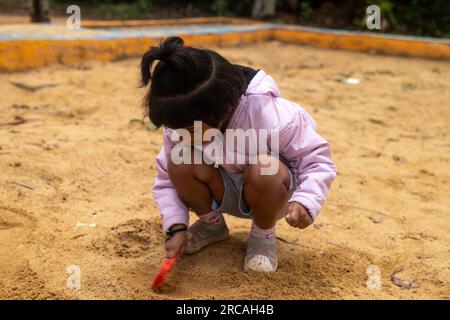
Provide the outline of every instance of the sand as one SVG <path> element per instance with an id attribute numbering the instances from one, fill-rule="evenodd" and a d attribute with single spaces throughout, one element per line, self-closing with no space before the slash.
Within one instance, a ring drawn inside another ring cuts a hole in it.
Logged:
<path id="1" fill-rule="evenodd" d="M 132 59 L 108 63 L 88 62 L 72 66 L 57 65 L 22 73 L 0 74 L 0 299 L 180 299 L 184 298 L 229 299 L 420 299 L 450 299 L 450 66 L 449 62 L 373 55 L 320 49 L 271 42 L 238 48 L 215 48 L 233 62 L 264 69 L 278 82 L 283 96 L 299 103 L 317 120 L 319 132 L 330 142 L 338 173 L 326 203 L 314 226 L 304 230 L 293 229 L 283 221 L 278 224 L 278 236 L 286 240 L 298 240 L 295 244 L 279 241 L 279 270 L 272 274 L 243 273 L 243 262 L 249 221 L 226 217 L 232 233 L 230 239 L 206 249 L 197 255 L 184 257 L 166 288 L 154 293 L 150 286 L 164 252 L 159 213 L 151 195 L 155 157 L 161 146 L 161 131 L 149 131 L 138 123 L 129 124 L 130 119 L 143 117 L 139 102 L 144 90 L 137 88 L 139 59 Z M 368 289 L 366 272 L 369 265 L 377 265 L 381 272 L 381 289 Z M 67 289 L 67 268 L 74 265 L 81 269 L 81 289 Z M 418 284 L 418 288 L 401 288 L 391 281 L 390 274 L 399 268 L 403 268 L 395 277 Z M 15 87 L 10 81 L 34 85 L 57 84 L 32 92 Z M 348 77 L 359 78 L 360 84 L 351 85 L 341 81 Z"/>

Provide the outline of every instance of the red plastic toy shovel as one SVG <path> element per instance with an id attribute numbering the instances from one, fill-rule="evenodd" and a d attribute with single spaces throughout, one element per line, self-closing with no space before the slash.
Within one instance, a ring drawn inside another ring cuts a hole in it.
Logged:
<path id="1" fill-rule="evenodd" d="M 159 271 L 154 280 L 152 287 L 154 289 L 161 287 L 170 273 L 174 268 L 178 259 L 179 257 L 180 259 L 180 253 L 178 253 L 172 258 L 165 258 L 161 264 L 159 268 Z"/>

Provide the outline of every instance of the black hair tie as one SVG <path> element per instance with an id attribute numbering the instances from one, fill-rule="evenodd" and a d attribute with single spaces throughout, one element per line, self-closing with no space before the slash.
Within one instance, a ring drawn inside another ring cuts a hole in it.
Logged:
<path id="1" fill-rule="evenodd" d="M 184 227 L 179 227 L 175 229 L 169 228 L 166 232 L 167 237 L 166 241 L 173 237 L 177 232 L 186 231 L 188 230 L 187 226 L 182 226 Z"/>

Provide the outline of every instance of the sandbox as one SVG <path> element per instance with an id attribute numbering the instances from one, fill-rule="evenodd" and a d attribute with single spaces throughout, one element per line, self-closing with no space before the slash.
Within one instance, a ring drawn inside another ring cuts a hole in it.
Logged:
<path id="1" fill-rule="evenodd" d="M 274 275 L 245 273 L 242 268 L 249 222 L 226 216 L 231 232 L 231 239 L 182 260 L 168 287 L 157 294 L 149 288 L 164 251 L 159 213 L 150 193 L 155 172 L 154 159 L 161 146 L 161 131 L 148 131 L 145 126 L 130 120 L 143 118 L 140 100 L 144 92 L 138 88 L 139 58 L 109 57 L 113 49 L 105 51 L 105 58 L 86 60 L 90 53 L 86 52 L 63 65 L 46 59 L 19 72 L 0 73 L 0 298 L 61 299 L 185 299 L 197 298 L 248 299 L 344 299 L 450 298 L 449 242 L 450 170 L 450 66 L 448 61 L 376 55 L 358 52 L 316 48 L 277 41 L 263 41 L 238 47 L 210 46 L 233 62 L 263 69 L 277 81 L 283 96 L 302 105 L 317 120 L 319 132 L 330 142 L 338 173 L 327 201 L 314 226 L 304 230 L 291 229 L 284 221 L 279 223 L 279 269 Z M 381 289 L 370 289 L 367 285 L 367 270 L 373 264 L 381 270 Z M 77 290 L 66 286 L 72 265 L 81 271 L 81 287 Z M 410 288 L 401 287 L 392 279 L 402 279 L 418 285 Z M 359 79 L 359 84 L 348 84 L 349 77 Z M 13 83 L 28 84 L 28 89 L 19 87 Z M 135 47 L 142 51 L 144 43 Z"/>

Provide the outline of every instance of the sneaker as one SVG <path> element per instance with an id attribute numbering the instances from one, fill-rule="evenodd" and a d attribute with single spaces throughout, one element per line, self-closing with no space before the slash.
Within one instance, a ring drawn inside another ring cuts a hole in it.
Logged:
<path id="1" fill-rule="evenodd" d="M 276 271 L 277 267 L 277 247 L 276 238 L 271 239 L 267 239 L 258 237 L 250 236 L 247 245 L 247 252 L 244 264 L 244 270 L 247 271 L 268 272 L 272 272 Z"/>
<path id="2" fill-rule="evenodd" d="M 199 220 L 189 227 L 188 232 L 189 241 L 185 250 L 185 254 L 191 254 L 196 253 L 208 246 L 214 243 L 227 239 L 229 235 L 229 232 L 225 222 L 215 225 L 211 224 L 207 224 Z"/>

